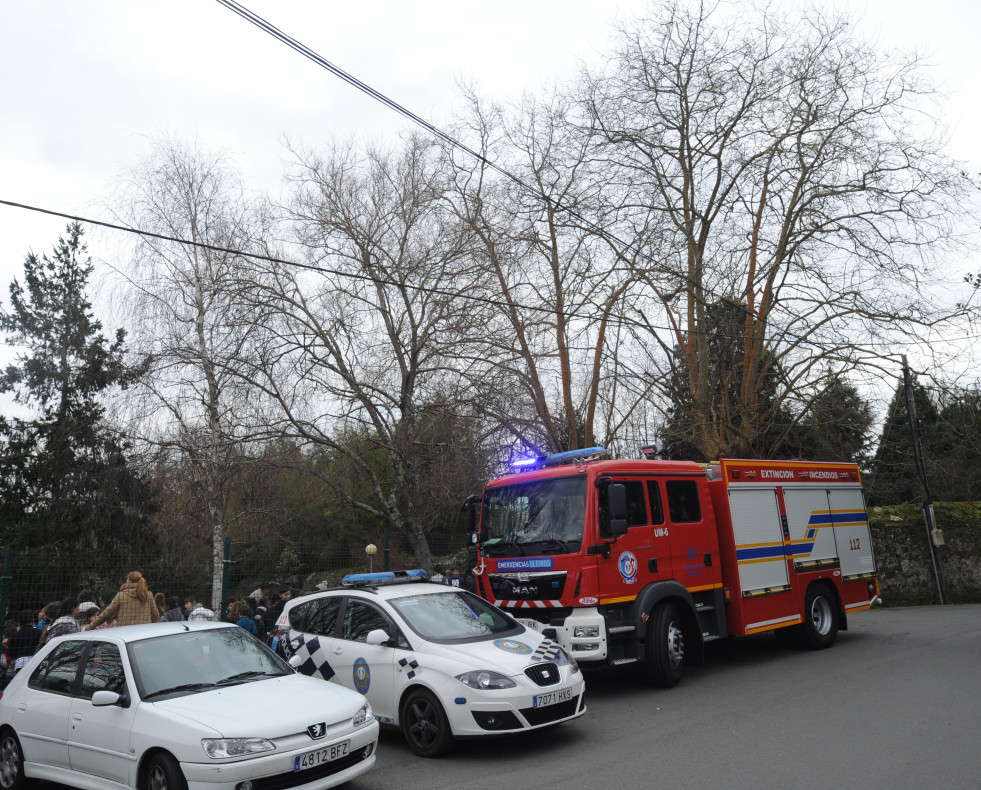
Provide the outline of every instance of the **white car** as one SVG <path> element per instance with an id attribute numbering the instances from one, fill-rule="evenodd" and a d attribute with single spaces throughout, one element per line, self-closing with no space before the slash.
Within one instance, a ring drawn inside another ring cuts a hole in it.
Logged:
<path id="1" fill-rule="evenodd" d="M 95 630 L 54 638 L 15 676 L 0 697 L 0 789 L 15 790 L 34 777 L 94 790 L 131 787 L 140 790 L 259 790 L 263 788 L 330 788 L 368 771 L 374 765 L 379 727 L 362 695 L 300 675 L 243 629 L 230 624 L 173 622 Z"/>
<path id="2" fill-rule="evenodd" d="M 491 735 L 533 729 L 576 718 L 585 712 L 583 676 L 574 660 L 555 642 L 525 627 L 486 600 L 459 588 L 427 582 L 423 570 L 353 575 L 344 579 L 345 587 L 290 600 L 277 624 L 281 630 L 278 647 L 299 672 L 339 683 L 366 696 L 381 724 L 399 726 L 411 750 L 428 758 L 445 752 L 455 736 Z"/>

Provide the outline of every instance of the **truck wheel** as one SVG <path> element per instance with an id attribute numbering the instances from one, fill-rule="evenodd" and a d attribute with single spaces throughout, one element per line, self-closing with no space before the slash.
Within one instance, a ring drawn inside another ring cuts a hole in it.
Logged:
<path id="1" fill-rule="evenodd" d="M 401 713 L 401 728 L 406 741 L 412 751 L 421 757 L 437 757 L 445 753 L 452 743 L 453 737 L 447 718 L 440 703 L 428 690 L 417 689 L 409 694 L 402 706 Z"/>
<path id="2" fill-rule="evenodd" d="M 799 634 L 802 645 L 806 648 L 814 650 L 830 648 L 836 640 L 838 629 L 838 610 L 835 598 L 824 584 L 814 584 L 808 590 L 805 601 L 804 620 Z"/>
<path id="3" fill-rule="evenodd" d="M 684 656 L 684 637 L 682 620 L 676 603 L 666 602 L 657 606 L 648 622 L 646 641 L 645 661 L 648 679 L 655 686 L 667 688 L 677 685 L 681 679 Z"/>

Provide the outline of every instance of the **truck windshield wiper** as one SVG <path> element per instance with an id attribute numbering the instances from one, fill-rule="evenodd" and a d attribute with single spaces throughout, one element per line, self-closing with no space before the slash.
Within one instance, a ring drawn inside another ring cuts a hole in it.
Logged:
<path id="1" fill-rule="evenodd" d="M 519 556 L 524 556 L 525 552 L 519 543 L 513 538 L 509 537 L 491 545 L 485 544 L 484 553 L 488 556 L 504 556 L 509 547 L 516 551 Z"/>
<path id="2" fill-rule="evenodd" d="M 558 547 L 556 551 L 550 551 L 546 548 L 541 551 L 544 553 L 569 553 L 569 546 L 567 542 L 559 539 L 551 538 L 547 538 L 537 542 L 549 547 Z"/>

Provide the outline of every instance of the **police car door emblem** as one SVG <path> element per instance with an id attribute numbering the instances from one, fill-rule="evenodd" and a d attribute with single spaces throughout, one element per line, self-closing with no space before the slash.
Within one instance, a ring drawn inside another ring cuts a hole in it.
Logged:
<path id="1" fill-rule="evenodd" d="M 312 739 L 318 739 L 323 737 L 326 733 L 326 724 L 322 722 L 322 723 L 313 724 L 306 729 Z"/>

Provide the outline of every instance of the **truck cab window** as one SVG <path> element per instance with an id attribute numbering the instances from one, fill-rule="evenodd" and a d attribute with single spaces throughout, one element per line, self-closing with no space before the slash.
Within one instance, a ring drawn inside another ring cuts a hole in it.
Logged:
<path id="1" fill-rule="evenodd" d="M 650 500 L 651 524 L 656 525 L 664 524 L 664 514 L 661 499 L 659 483 L 655 480 L 650 480 L 647 482 L 649 502 Z"/>
<path id="2" fill-rule="evenodd" d="M 627 503 L 627 522 L 629 527 L 649 524 L 647 509 L 644 493 L 643 485 L 640 481 L 632 480 L 615 480 L 625 487 Z M 599 490 L 599 507 L 601 516 L 605 517 L 608 513 L 608 492 L 606 486 L 601 486 Z"/>
<path id="3" fill-rule="evenodd" d="M 697 483 L 690 480 L 672 481 L 666 481 L 666 489 L 670 516 L 673 523 L 689 523 L 701 521 L 701 517 Z"/>

